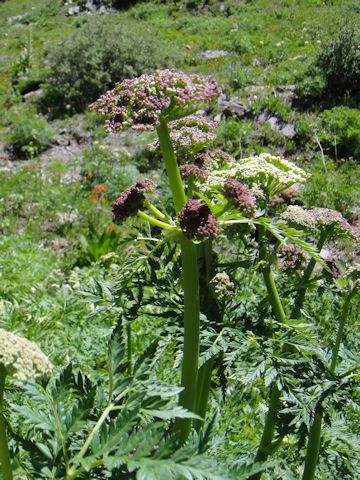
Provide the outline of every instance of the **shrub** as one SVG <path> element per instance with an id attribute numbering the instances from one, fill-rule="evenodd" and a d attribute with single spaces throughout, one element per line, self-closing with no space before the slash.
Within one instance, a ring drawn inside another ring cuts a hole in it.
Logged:
<path id="1" fill-rule="evenodd" d="M 357 160 L 360 160 L 360 111 L 342 106 L 340 107 L 335 107 L 330 110 L 325 110 L 319 117 L 318 124 L 320 140 L 330 149 L 331 154 L 337 158 L 342 157 L 346 158 L 353 157 Z"/>
<path id="2" fill-rule="evenodd" d="M 360 41 L 360 29 L 351 24 L 348 24 L 341 27 L 338 34 L 322 45 L 318 53 L 316 64 L 325 80 L 326 84 L 326 89 L 330 96 L 334 98 L 340 98 L 348 94 L 352 96 L 358 96 L 360 88 L 360 51 L 359 47 Z"/>
<path id="3" fill-rule="evenodd" d="M 140 33 L 135 29 L 128 26 L 116 24 L 110 18 L 102 17 L 82 26 L 79 30 L 51 49 L 48 53 L 49 72 L 45 80 L 45 93 L 41 102 L 42 108 L 52 112 L 55 116 L 67 112 L 82 111 L 88 104 L 94 100 L 106 89 L 125 78 L 132 77 L 161 66 L 171 66 L 175 61 L 176 53 L 157 39 L 153 33 L 148 31 Z"/>
<path id="4" fill-rule="evenodd" d="M 7 137 L 7 141 L 16 154 L 24 155 L 27 157 L 31 157 L 40 153 L 46 149 L 51 144 L 51 139 L 54 134 L 53 130 L 49 126 L 46 120 L 42 117 L 34 113 L 23 110 L 18 110 L 12 115 L 11 122 L 11 127 Z"/>

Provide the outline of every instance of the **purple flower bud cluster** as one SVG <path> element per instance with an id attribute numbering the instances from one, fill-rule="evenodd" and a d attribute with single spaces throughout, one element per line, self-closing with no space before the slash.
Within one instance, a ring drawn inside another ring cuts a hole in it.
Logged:
<path id="1" fill-rule="evenodd" d="M 189 107 L 195 110 L 205 101 L 218 97 L 221 92 L 220 88 L 212 78 L 194 74 L 190 75 L 172 70 L 158 70 L 152 74 L 145 74 L 133 79 L 127 79 L 116 85 L 113 89 L 108 91 L 89 107 L 94 110 L 110 116 L 105 125 L 110 132 L 126 128 L 131 128 L 139 130 L 151 130 L 159 124 L 159 116 L 169 114 L 170 118 L 181 118 L 187 114 Z"/>
<path id="2" fill-rule="evenodd" d="M 208 171 L 202 168 L 201 168 L 194 164 L 187 164 L 179 166 L 179 168 L 182 178 L 186 178 L 192 175 L 195 179 L 197 179 L 201 181 L 205 181 L 209 175 Z"/>
<path id="3" fill-rule="evenodd" d="M 256 203 L 255 196 L 248 186 L 235 179 L 225 179 L 224 185 L 225 195 L 233 201 L 235 205 L 239 208 L 241 212 L 247 215 L 253 216 L 256 211 Z"/>
<path id="4" fill-rule="evenodd" d="M 285 270 L 295 270 L 299 268 L 306 259 L 306 258 L 302 250 L 297 246 L 293 244 L 283 244 L 279 249 L 280 263 L 281 267 Z"/>
<path id="5" fill-rule="evenodd" d="M 117 224 L 121 223 L 124 219 L 130 216 L 134 216 L 142 205 L 145 199 L 144 193 L 151 191 L 155 188 L 154 183 L 148 179 L 144 179 L 131 186 L 124 190 L 118 198 L 112 203 L 113 222 Z"/>
<path id="6" fill-rule="evenodd" d="M 196 163 L 200 166 L 208 166 L 212 165 L 217 168 L 221 165 L 222 166 L 231 163 L 235 161 L 233 157 L 229 154 L 225 152 L 220 149 L 216 149 L 209 152 L 203 152 L 196 155 Z"/>
<path id="7" fill-rule="evenodd" d="M 196 199 L 189 199 L 183 208 L 179 213 L 180 226 L 187 238 L 194 240 L 202 240 L 211 238 L 215 236 L 218 230 L 218 222 L 215 216 L 212 214 L 210 209 L 204 201 Z"/>

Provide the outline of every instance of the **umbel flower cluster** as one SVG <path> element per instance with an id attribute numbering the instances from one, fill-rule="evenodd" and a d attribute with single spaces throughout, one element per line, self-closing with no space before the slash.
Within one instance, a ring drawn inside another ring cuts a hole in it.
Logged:
<path id="1" fill-rule="evenodd" d="M 36 344 L 24 338 L 0 328 L 0 363 L 5 369 L 7 374 L 20 381 L 26 381 L 30 379 L 37 379 L 49 376 L 51 372 L 52 368 L 51 364 L 45 354 L 39 348 Z"/>
<path id="2" fill-rule="evenodd" d="M 207 148 L 213 143 L 216 138 L 214 131 L 218 125 L 218 123 L 200 115 L 189 115 L 189 116 L 169 122 L 168 126 L 170 131 L 170 136 L 174 149 L 176 153 L 183 153 L 187 155 L 194 155 Z M 151 152 L 159 149 L 159 140 L 158 140 L 148 146 Z"/>
<path id="3" fill-rule="evenodd" d="M 159 70 L 152 74 L 145 74 L 133 79 L 127 79 L 116 85 L 113 89 L 108 91 L 89 107 L 110 117 L 105 124 L 109 132 L 127 128 L 131 128 L 139 130 L 151 130 L 159 124 L 159 117 L 162 116 L 168 120 L 173 120 L 185 116 L 184 111 L 191 113 L 199 109 L 203 102 L 217 97 L 221 92 L 220 88 L 212 78 L 198 75 L 190 75 L 172 70 Z"/>
<path id="4" fill-rule="evenodd" d="M 345 235 L 352 237 L 353 235 L 353 230 L 351 226 L 342 215 L 340 212 L 330 209 L 317 207 L 309 209 L 304 209 L 303 207 L 295 205 L 291 205 L 282 213 L 282 218 L 289 224 L 311 232 L 326 230 L 334 236 Z"/>

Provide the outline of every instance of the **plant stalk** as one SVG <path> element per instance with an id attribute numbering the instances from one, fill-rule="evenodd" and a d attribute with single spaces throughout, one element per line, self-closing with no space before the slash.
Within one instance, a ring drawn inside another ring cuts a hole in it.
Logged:
<path id="1" fill-rule="evenodd" d="M 321 444 L 321 432 L 323 413 L 322 409 L 317 409 L 315 412 L 313 422 L 310 429 L 308 443 L 307 447 L 302 480 L 314 480 Z M 335 373 L 339 355 L 339 351 L 344 332 L 345 325 L 348 315 L 351 301 L 356 292 L 356 287 L 354 287 L 346 297 L 343 306 L 336 338 L 332 351 L 331 363 L 329 369 L 331 374 L 334 375 Z"/>
<path id="2" fill-rule="evenodd" d="M 0 365 L 0 455 L 1 471 L 3 480 L 13 480 L 11 465 L 11 461 L 9 451 L 4 418 L 3 411 L 3 401 L 5 384 L 6 372 L 4 365 Z"/>
<path id="3" fill-rule="evenodd" d="M 300 316 L 301 310 L 303 306 L 305 298 L 307 288 L 306 284 L 310 279 L 316 264 L 316 260 L 311 258 L 304 272 L 302 279 L 303 286 L 299 289 L 291 315 L 291 319 L 298 319 Z M 317 246 L 317 249 L 320 253 L 327 239 L 327 232 L 323 231 L 319 239 Z"/>
<path id="4" fill-rule="evenodd" d="M 199 280 L 198 263 L 196 245 L 190 240 L 183 237 L 180 242 L 181 248 L 184 300 L 184 337 L 183 356 L 181 376 L 181 384 L 184 389 L 179 396 L 179 404 L 188 410 L 194 412 L 196 407 L 196 390 L 198 374 L 198 368 L 200 344 L 200 313 Z M 180 211 L 186 203 L 187 199 L 169 133 L 168 127 L 166 121 L 161 119 L 157 131 L 171 190 L 176 212 Z M 178 419 L 175 423 L 175 427 L 180 433 L 180 439 L 184 443 L 190 434 L 192 423 L 192 419 L 188 418 Z"/>
<path id="5" fill-rule="evenodd" d="M 266 417 L 264 428 L 258 449 L 255 458 L 255 462 L 265 462 L 270 454 L 270 449 L 275 432 L 276 423 L 278 416 L 278 412 L 280 405 L 281 393 L 276 384 L 273 383 L 271 387 L 270 403 Z M 266 265 L 262 270 L 264 281 L 266 287 L 269 300 L 274 316 L 279 323 L 286 323 L 287 319 L 275 281 L 270 264 L 266 263 Z M 259 227 L 259 260 L 266 262 L 267 252 L 265 229 L 261 224 Z M 252 475 L 248 480 L 258 480 L 261 478 L 262 472 Z"/>

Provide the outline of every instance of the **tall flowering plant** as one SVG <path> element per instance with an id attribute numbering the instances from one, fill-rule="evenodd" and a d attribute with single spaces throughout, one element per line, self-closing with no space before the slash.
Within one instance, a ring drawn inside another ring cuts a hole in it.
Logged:
<path id="1" fill-rule="evenodd" d="M 181 376 L 182 391 L 179 396 L 179 404 L 201 418 L 205 418 L 214 359 L 209 357 L 199 368 L 200 342 L 200 312 L 216 322 L 222 321 L 219 300 L 226 290 L 231 292 L 234 287 L 226 272 L 215 272 L 213 245 L 218 236 L 251 234 L 252 240 L 254 267 L 262 276 L 273 318 L 283 328 L 291 329 L 291 322 L 300 318 L 308 287 L 317 262 L 329 270 L 318 255 L 327 241 L 335 235 L 351 235 L 351 228 L 338 212 L 326 209 L 305 210 L 291 205 L 281 216 L 274 214 L 274 205 L 281 203 L 285 205 L 287 197 L 291 197 L 295 185 L 306 182 L 308 176 L 303 170 L 287 160 L 266 153 L 237 161 L 224 151 L 211 149 L 216 123 L 195 115 L 205 102 L 213 100 L 220 94 L 220 88 L 211 78 L 165 70 L 121 82 L 92 105 L 93 109 L 107 116 L 106 125 L 109 131 L 131 128 L 138 130 L 156 129 L 159 140 L 150 147 L 161 150 L 173 199 L 175 215 L 171 216 L 151 203 L 148 194 L 156 188 L 150 180 L 142 180 L 126 189 L 113 203 L 113 218 L 116 223 L 123 222 L 128 216 L 137 216 L 166 232 L 166 239 L 177 241 L 181 248 L 183 292 L 183 325 L 184 337 Z M 281 436 L 274 441 L 282 402 L 282 388 L 280 379 L 274 378 L 270 385 L 269 407 L 255 460 L 263 463 L 282 442 Z M 292 311 L 288 310 L 280 296 L 273 269 L 278 257 L 287 268 L 296 268 L 304 262 L 304 251 L 310 260 L 299 278 L 299 287 L 291 303 Z M 310 436 L 307 464 L 316 465 L 318 454 L 310 445 L 319 444 L 319 429 L 316 424 Z M 183 442 L 187 439 L 193 424 L 193 418 L 177 419 L 176 427 Z M 320 238 L 316 247 L 304 240 L 304 235 L 315 235 Z M 303 479 L 313 479 L 314 468 L 310 474 Z M 255 480 L 260 478 L 261 472 L 250 477 Z M 197 428 L 202 422 L 198 420 L 193 425 Z M 338 355 L 338 345 L 333 357 Z"/>

